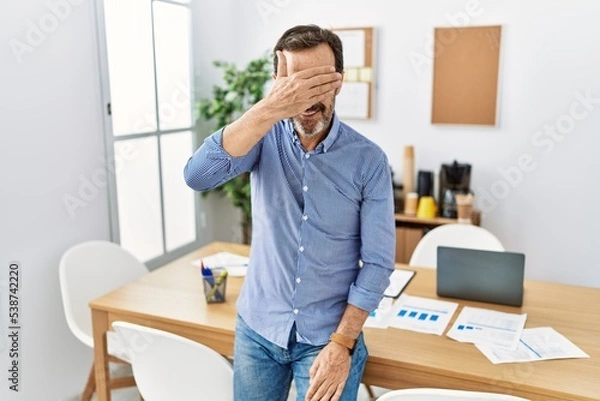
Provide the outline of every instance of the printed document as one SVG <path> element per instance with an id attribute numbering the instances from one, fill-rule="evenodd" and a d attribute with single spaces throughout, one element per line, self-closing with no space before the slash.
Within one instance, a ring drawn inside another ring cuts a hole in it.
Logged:
<path id="1" fill-rule="evenodd" d="M 512 350 L 516 349 L 522 334 L 527 316 L 527 314 L 514 314 L 479 308 L 464 306 L 451 329 L 448 331 L 447 336 L 457 341 L 474 343 L 506 348 Z"/>
<path id="2" fill-rule="evenodd" d="M 230 276 L 245 276 L 246 274 L 249 258 L 229 252 L 221 252 L 196 260 L 192 261 L 192 265 L 200 267 L 203 261 L 204 265 L 212 269 L 217 268 L 225 268 Z"/>
<path id="3" fill-rule="evenodd" d="M 553 359 L 582 358 L 590 358 L 588 355 L 569 340 L 551 327 L 541 327 L 537 328 L 524 329 L 516 350 L 508 350 L 503 348 L 479 344 L 475 345 L 493 364 L 526 362 Z"/>
<path id="4" fill-rule="evenodd" d="M 458 305 L 457 303 L 402 294 L 396 301 L 388 313 L 387 321 L 390 327 L 392 327 L 424 333 L 442 335 L 453 315 Z"/>

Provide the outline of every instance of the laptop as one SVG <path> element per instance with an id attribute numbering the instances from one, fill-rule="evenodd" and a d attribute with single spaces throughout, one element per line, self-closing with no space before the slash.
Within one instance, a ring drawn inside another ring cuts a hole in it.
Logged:
<path id="1" fill-rule="evenodd" d="M 437 295 L 440 296 L 515 306 L 521 306 L 523 301 L 523 287 L 525 260 L 525 255 L 521 253 L 470 249 L 444 246 L 437 246 Z"/>

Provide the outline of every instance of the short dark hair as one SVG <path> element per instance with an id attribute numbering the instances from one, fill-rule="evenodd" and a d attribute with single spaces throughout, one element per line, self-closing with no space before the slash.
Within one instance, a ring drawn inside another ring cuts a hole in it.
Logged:
<path id="1" fill-rule="evenodd" d="M 307 25 L 298 25 L 287 30 L 283 34 L 277 42 L 273 50 L 273 62 L 275 75 L 277 72 L 278 58 L 276 52 L 280 50 L 292 51 L 312 48 L 326 42 L 332 50 L 335 58 L 335 67 L 336 71 L 342 73 L 344 65 L 343 60 L 343 51 L 341 39 L 331 30 L 322 28 L 313 24 Z"/>

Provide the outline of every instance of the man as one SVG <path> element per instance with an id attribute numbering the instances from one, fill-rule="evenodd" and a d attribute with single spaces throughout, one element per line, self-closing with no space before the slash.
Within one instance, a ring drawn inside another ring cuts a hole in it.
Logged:
<path id="1" fill-rule="evenodd" d="M 238 314 L 234 355 L 234 392 L 236 401 L 285 401 L 293 378 L 296 385 L 299 400 L 356 401 L 367 353 L 361 331 L 368 314 L 378 306 L 394 266 L 395 235 L 394 226 L 392 184 L 387 158 L 379 147 L 340 121 L 334 113 L 335 99 L 342 85 L 343 59 L 341 40 L 333 32 L 313 25 L 302 25 L 286 30 L 274 48 L 274 83 L 269 94 L 238 119 L 210 136 L 188 161 L 184 175 L 189 186 L 200 191 L 211 189 L 243 172 L 251 171 L 253 234 L 248 272 L 237 304 Z"/>

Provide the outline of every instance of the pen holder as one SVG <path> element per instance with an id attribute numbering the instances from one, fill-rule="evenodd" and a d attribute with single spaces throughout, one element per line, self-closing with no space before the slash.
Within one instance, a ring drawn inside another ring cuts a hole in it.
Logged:
<path id="1" fill-rule="evenodd" d="M 223 268 L 216 268 L 212 270 L 212 276 L 203 276 L 203 283 L 205 298 L 207 303 L 222 303 L 226 301 L 226 296 L 227 270 Z"/>

